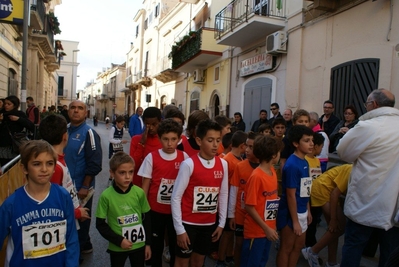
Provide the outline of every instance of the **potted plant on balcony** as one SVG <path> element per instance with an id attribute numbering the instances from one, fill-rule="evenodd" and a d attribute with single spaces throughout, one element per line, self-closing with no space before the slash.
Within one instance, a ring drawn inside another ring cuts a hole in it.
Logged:
<path id="1" fill-rule="evenodd" d="M 60 27 L 59 29 L 60 24 L 57 17 L 55 16 L 53 12 L 49 12 L 48 15 L 48 19 L 51 29 L 54 34 L 54 35 L 62 33 L 61 32 Z"/>

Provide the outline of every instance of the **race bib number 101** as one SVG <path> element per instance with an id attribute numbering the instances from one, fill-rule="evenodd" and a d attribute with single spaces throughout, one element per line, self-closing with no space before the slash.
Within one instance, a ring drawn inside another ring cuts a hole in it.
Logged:
<path id="1" fill-rule="evenodd" d="M 30 259 L 46 257 L 60 252 L 66 250 L 65 242 L 66 242 L 65 238 L 67 225 L 67 220 L 47 223 L 34 224 L 27 226 L 22 226 L 23 249 L 24 259 Z"/>
<path id="2" fill-rule="evenodd" d="M 196 186 L 198 187 L 194 187 L 194 199 L 193 212 L 197 213 L 201 212 L 202 213 L 216 213 L 217 211 L 219 188 L 220 187 L 206 187 Z"/>

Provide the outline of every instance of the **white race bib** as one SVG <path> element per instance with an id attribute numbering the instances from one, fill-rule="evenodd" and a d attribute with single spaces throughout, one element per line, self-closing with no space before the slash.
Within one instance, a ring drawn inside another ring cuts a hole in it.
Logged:
<path id="1" fill-rule="evenodd" d="M 322 173 L 322 172 L 321 168 L 310 168 L 309 173 L 310 171 L 310 176 L 313 180 L 319 177 Z"/>
<path id="2" fill-rule="evenodd" d="M 46 257 L 60 252 L 66 250 L 65 242 L 66 242 L 65 235 L 66 237 L 67 220 L 59 221 L 46 223 L 34 224 L 27 226 L 23 226 L 22 229 L 23 249 L 24 259 L 32 259 Z"/>
<path id="3" fill-rule="evenodd" d="M 143 227 L 142 224 L 138 224 L 138 225 L 127 227 L 123 227 L 122 230 L 123 237 L 124 237 L 133 243 L 138 243 L 145 242 L 146 238 L 145 237 L 145 232 Z"/>
<path id="4" fill-rule="evenodd" d="M 114 152 L 115 151 L 123 151 L 123 145 L 120 141 L 120 143 L 114 144 L 112 144 Z"/>
<path id="5" fill-rule="evenodd" d="M 310 197 L 312 182 L 312 178 L 310 177 L 302 177 L 300 181 L 300 197 Z"/>
<path id="6" fill-rule="evenodd" d="M 194 201 L 193 210 L 191 210 L 195 213 L 216 213 L 217 211 L 219 188 L 220 187 L 214 187 L 196 186 L 198 187 L 194 187 Z"/>
<path id="7" fill-rule="evenodd" d="M 161 181 L 158 191 L 157 198 L 157 202 L 163 204 L 171 204 L 171 197 L 175 180 L 171 179 L 162 178 Z"/>
<path id="8" fill-rule="evenodd" d="M 273 200 L 267 200 L 265 204 L 264 219 L 265 221 L 272 220 L 276 220 L 279 204 L 279 199 L 275 199 Z"/>

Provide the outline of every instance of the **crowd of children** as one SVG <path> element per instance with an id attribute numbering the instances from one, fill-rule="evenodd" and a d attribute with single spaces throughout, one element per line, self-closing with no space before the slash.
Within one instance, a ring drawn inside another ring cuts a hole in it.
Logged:
<path id="1" fill-rule="evenodd" d="M 286 134 L 286 121 L 282 118 L 274 119 L 272 125 L 261 124 L 257 133 L 252 132 L 246 133 L 231 126 L 231 120 L 224 116 L 218 116 L 212 121 L 204 111 L 194 111 L 188 118 L 187 137 L 182 135 L 185 117 L 178 109 L 172 109 L 161 119 L 161 110 L 150 106 L 143 112 L 144 134 L 133 136 L 130 143 L 130 155 L 123 152 L 122 143 L 124 117 L 118 117 L 109 137 L 109 168 L 111 184 L 101 193 L 95 213 L 96 227 L 101 235 L 109 241 L 108 250 L 111 266 L 124 266 L 128 257 L 132 266 L 162 266 L 162 255 L 167 245 L 170 254 L 169 265 L 179 267 L 202 267 L 206 256 L 216 244 L 217 256 L 216 266 L 264 267 L 267 263 L 272 242 L 279 241 L 276 267 L 296 266 L 301 253 L 312 267 L 320 266 L 318 253 L 328 245 L 327 267 L 337 266 L 338 237 L 343 234 L 345 223 L 340 197 L 346 190 L 352 165 L 345 165 L 325 171 L 318 157 L 325 143 L 325 135 L 308 126 L 311 119 L 308 112 L 300 109 L 293 114 L 293 127 Z M 7 260 L 11 266 L 36 266 L 40 265 L 79 266 L 79 249 L 76 220 L 90 219 L 89 212 L 79 200 L 64 160 L 63 150 L 68 139 L 66 121 L 61 117 L 52 114 L 41 122 L 41 135 L 45 141 L 29 141 L 21 151 L 21 159 L 27 179 L 27 184 L 18 190 L 3 203 L 0 209 L 0 243 L 9 235 Z M 315 237 L 317 224 L 323 214 L 329 228 L 318 242 Z M 23 199 L 24 206 L 14 204 L 17 198 Z"/>

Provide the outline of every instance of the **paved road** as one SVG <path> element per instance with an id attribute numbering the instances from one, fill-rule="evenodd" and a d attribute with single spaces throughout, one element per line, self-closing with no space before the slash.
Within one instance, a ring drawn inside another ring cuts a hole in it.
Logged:
<path id="1" fill-rule="evenodd" d="M 109 260 L 109 256 L 106 252 L 108 242 L 99 234 L 95 227 L 95 220 L 92 219 L 90 233 L 94 249 L 93 253 L 89 254 L 83 256 L 84 260 L 81 266 L 84 267 L 105 267 L 110 266 Z M 94 218 L 95 211 L 97 206 L 97 202 L 100 194 L 108 185 L 109 172 L 108 165 L 109 162 L 108 157 L 108 130 L 106 129 L 105 124 L 100 122 L 97 127 L 93 127 L 101 137 L 101 140 L 103 152 L 103 170 L 96 178 L 96 190 L 94 195 L 92 217 Z M 367 259 L 363 257 L 361 264 L 364 267 L 378 266 L 378 258 Z M 275 263 L 276 251 L 273 246 L 270 252 L 269 261 L 266 267 L 274 267 Z M 308 267 L 307 261 L 301 257 L 298 262 L 297 266 L 304 267 Z M 318 230 L 318 236 L 322 235 L 326 227 L 325 222 L 322 222 Z M 207 257 L 205 264 L 206 267 L 212 267 L 216 264 Z M 327 250 L 325 249 L 320 253 L 320 257 L 325 261 L 327 258 Z M 125 131 L 123 139 L 130 140 L 129 132 Z M 129 153 L 129 149 L 130 143 L 127 143 L 124 148 L 125 152 Z M 92 120 L 86 120 L 89 125 L 93 126 Z M 340 246 L 342 246 L 343 241 L 343 237 L 340 238 Z M 165 263 L 163 267 L 170 266 Z M 338 258 L 342 257 L 339 252 Z M 126 267 L 130 266 L 127 262 Z"/>

